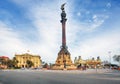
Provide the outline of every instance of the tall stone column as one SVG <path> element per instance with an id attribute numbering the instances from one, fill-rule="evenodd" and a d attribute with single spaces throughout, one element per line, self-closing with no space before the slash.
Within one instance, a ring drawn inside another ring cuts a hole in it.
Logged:
<path id="1" fill-rule="evenodd" d="M 66 18 L 66 14 L 64 8 L 65 7 L 61 7 L 62 13 L 61 12 L 61 17 L 62 29 L 62 47 L 65 48 L 66 48 L 66 27 L 65 29 L 67 19 Z M 64 4 L 63 3 L 63 5 L 64 5 Z"/>
<path id="2" fill-rule="evenodd" d="M 57 61 L 56 59 L 55 65 L 56 69 L 66 69 L 73 68 L 74 67 L 75 68 L 72 62 L 70 55 L 70 51 L 69 53 L 67 46 L 66 45 L 66 21 L 67 21 L 66 17 L 65 8 L 64 9 L 65 4 L 62 4 L 61 6 L 62 14 L 61 12 L 61 17 L 62 31 L 62 46 L 59 48 L 61 48 L 58 54 Z"/>

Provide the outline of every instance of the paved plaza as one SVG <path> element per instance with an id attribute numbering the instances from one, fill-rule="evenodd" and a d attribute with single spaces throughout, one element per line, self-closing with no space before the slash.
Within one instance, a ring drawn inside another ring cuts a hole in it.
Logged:
<path id="1" fill-rule="evenodd" d="M 71 71 L 63 71 L 47 70 L 1 70 L 0 73 L 0 84 L 120 84 L 120 71 L 116 71 L 102 70 L 91 70 L 81 71 L 77 70 Z"/>

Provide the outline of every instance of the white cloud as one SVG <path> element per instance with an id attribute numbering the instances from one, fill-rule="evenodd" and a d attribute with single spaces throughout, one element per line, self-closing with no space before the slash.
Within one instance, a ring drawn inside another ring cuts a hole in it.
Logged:
<path id="1" fill-rule="evenodd" d="M 108 19 L 109 16 L 101 14 L 102 15 L 93 15 L 92 20 L 93 18 L 93 22 L 91 24 L 90 30 L 93 30 L 99 27 L 103 24 L 106 19 Z"/>
<path id="2" fill-rule="evenodd" d="M 18 36 L 18 34 L 16 34 L 16 32 L 11 29 L 13 28 L 11 28 L 6 24 L 0 21 L 0 47 L 1 49 L 0 50 L 1 54 L 0 55 L 7 55 L 11 57 L 13 57 L 15 52 L 21 50 L 22 50 L 25 48 L 23 47 L 24 45 L 21 41 Z"/>
<path id="3" fill-rule="evenodd" d="M 97 15 L 93 15 L 93 16 L 94 21 L 97 17 Z"/>
<path id="4" fill-rule="evenodd" d="M 25 51 L 29 50 L 34 54 L 39 54 L 44 61 L 54 63 L 57 57 L 57 55 L 60 49 L 61 43 L 61 31 L 60 15 L 61 11 L 60 9 L 60 5 L 66 1 L 57 1 L 50 3 L 49 3 L 46 1 L 42 3 L 37 3 L 31 0 L 13 0 L 14 2 L 20 6 L 22 6 L 26 11 L 24 15 L 26 15 L 26 18 L 30 19 L 32 24 L 37 31 L 38 31 L 38 35 L 37 36 L 38 40 L 36 43 L 35 41 L 31 39 L 31 42 L 24 42 L 23 39 L 19 38 L 22 36 L 23 38 L 23 35 L 14 31 L 14 30 L 4 23 L 1 22 L 0 25 L 0 40 L 1 44 L 0 45 L 1 49 L 0 50 L 1 54 L 6 54 L 12 57 L 14 57 L 10 55 L 14 55 L 14 54 L 16 51 L 19 55 L 20 53 L 19 52 L 25 53 Z M 102 56 L 101 58 L 106 59 L 109 57 L 103 57 L 107 55 L 110 50 L 113 52 L 120 48 L 119 44 L 120 44 L 119 36 L 118 32 L 112 34 L 107 32 L 107 33 L 100 36 L 96 35 L 92 37 L 81 40 L 81 39 L 83 36 L 77 34 L 84 32 L 86 34 L 90 31 L 94 30 L 102 25 L 108 17 L 109 16 L 101 15 L 94 14 L 91 21 L 90 19 L 90 24 L 81 24 L 82 22 L 75 21 L 71 14 L 72 9 L 70 7 L 72 6 L 68 3 L 70 2 L 67 2 L 66 10 L 68 21 L 67 19 L 66 25 L 67 41 L 68 49 L 70 50 L 72 59 L 73 61 L 74 57 L 81 55 L 84 58 L 89 58 L 89 56 Z M 78 15 L 82 15 L 79 13 L 78 11 Z M 35 3 L 30 3 L 33 2 Z M 89 11 L 88 14 L 90 13 Z M 87 29 L 87 33 L 86 31 Z"/>
<path id="5" fill-rule="evenodd" d="M 61 29 L 60 16 L 61 10 L 60 12 L 60 7 L 63 2 L 64 1 L 54 1 L 53 3 L 49 3 L 49 1 L 44 1 L 41 3 L 37 3 L 33 1 L 27 1 L 27 3 L 23 1 L 18 1 L 14 0 L 16 4 L 18 4 L 26 9 L 27 13 L 26 11 L 26 17 L 30 19 L 33 22 L 31 22 L 37 30 L 39 33 L 38 32 L 38 37 L 39 41 L 35 43 L 37 43 L 38 44 L 34 44 L 34 42 L 28 44 L 32 44 L 32 46 L 30 46 L 27 44 L 26 44 L 28 49 L 29 48 L 31 51 L 39 53 L 41 55 L 42 59 L 48 62 L 55 62 L 55 61 L 57 57 L 57 53 L 59 52 L 61 44 Z M 49 58 L 51 59 L 48 59 Z"/>
<path id="6" fill-rule="evenodd" d="M 81 16 L 81 13 L 79 12 L 78 11 L 77 16 Z"/>
<path id="7" fill-rule="evenodd" d="M 107 3 L 106 6 L 108 8 L 112 7 L 111 6 L 111 3 Z"/>
<path id="8" fill-rule="evenodd" d="M 81 55 L 84 59 L 93 57 L 97 58 L 95 57 L 100 56 L 102 60 L 108 60 L 109 62 L 109 57 L 108 52 L 110 51 L 112 52 L 112 56 L 116 54 L 114 53 L 120 53 L 119 48 L 120 50 L 120 44 L 119 46 L 120 42 L 120 39 L 118 39 L 120 35 L 119 36 L 118 32 L 111 33 L 107 32 L 102 35 L 96 36 L 95 36 L 91 38 L 87 38 L 86 40 L 81 42 L 81 43 L 77 45 L 75 49 L 73 49 L 73 53 L 72 53 L 74 57 L 77 56 Z"/>

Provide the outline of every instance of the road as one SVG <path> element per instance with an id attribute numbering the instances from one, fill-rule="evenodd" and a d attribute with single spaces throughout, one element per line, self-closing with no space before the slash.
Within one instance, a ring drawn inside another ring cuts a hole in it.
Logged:
<path id="1" fill-rule="evenodd" d="M 46 71 L 46 70 L 44 71 L 40 70 L 42 71 L 36 70 L 37 71 L 33 70 L 34 71 L 18 70 L 11 71 L 7 70 L 9 71 L 0 71 L 0 84 L 120 84 L 120 72 L 116 72 L 104 73 L 84 73 L 84 71 Z"/>

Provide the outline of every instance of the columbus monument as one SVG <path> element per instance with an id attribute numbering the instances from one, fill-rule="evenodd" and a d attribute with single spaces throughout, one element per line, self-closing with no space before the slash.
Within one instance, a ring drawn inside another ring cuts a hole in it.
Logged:
<path id="1" fill-rule="evenodd" d="M 75 69 L 75 67 L 73 63 L 72 62 L 70 55 L 71 55 L 69 51 L 68 52 L 68 47 L 66 45 L 66 21 L 67 21 L 66 17 L 65 8 L 64 9 L 65 3 L 61 5 L 61 9 L 62 11 L 61 16 L 62 30 L 62 46 L 60 47 L 60 51 L 59 51 L 57 59 L 54 66 L 52 67 L 55 69 Z"/>

